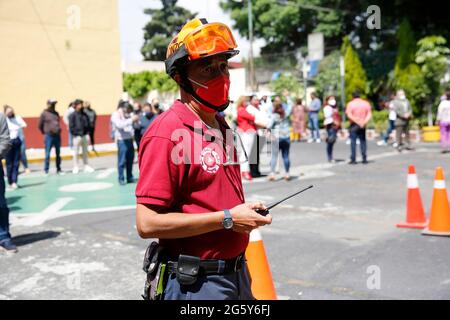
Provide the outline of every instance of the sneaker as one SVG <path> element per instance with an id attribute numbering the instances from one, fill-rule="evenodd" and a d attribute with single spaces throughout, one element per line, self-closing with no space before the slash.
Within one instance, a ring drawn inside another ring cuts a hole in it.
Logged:
<path id="1" fill-rule="evenodd" d="M 380 146 L 386 146 L 387 145 L 386 141 L 382 140 L 381 140 L 377 142 L 377 145 Z"/>
<path id="2" fill-rule="evenodd" d="M 284 178 L 286 181 L 290 181 L 291 180 L 291 176 L 288 174 L 286 174 Z"/>
<path id="3" fill-rule="evenodd" d="M 127 179 L 127 183 L 136 183 L 137 181 L 137 179 L 135 178 L 130 178 L 132 179 Z"/>
<path id="4" fill-rule="evenodd" d="M 276 174 L 271 173 L 268 177 L 268 181 L 275 181 L 276 180 L 275 175 Z"/>
<path id="5" fill-rule="evenodd" d="M 393 148 L 397 148 L 398 147 L 398 143 L 396 142 L 395 141 L 392 145 Z"/>
<path id="6" fill-rule="evenodd" d="M 363 164 L 367 164 L 370 163 L 366 160 L 363 160 L 362 163 Z"/>
<path id="7" fill-rule="evenodd" d="M 30 174 L 31 172 L 32 171 L 28 168 L 26 168 L 24 172 L 26 174 Z"/>
<path id="8" fill-rule="evenodd" d="M 64 176 L 66 173 L 61 170 L 59 170 L 58 172 L 57 170 L 57 175 Z"/>
<path id="9" fill-rule="evenodd" d="M 350 165 L 356 165 L 357 164 L 356 161 L 353 161 L 351 160 L 347 163 Z"/>
<path id="10" fill-rule="evenodd" d="M 250 181 L 252 180 L 252 176 L 251 176 L 250 172 L 242 172 L 242 178 L 246 179 L 244 180 Z"/>
<path id="11" fill-rule="evenodd" d="M 126 185 L 126 182 L 122 180 L 119 180 L 119 184 L 122 186 Z"/>
<path id="12" fill-rule="evenodd" d="M 79 172 L 79 168 L 78 167 L 74 167 L 72 171 L 73 174 L 78 174 Z"/>
<path id="13" fill-rule="evenodd" d="M 93 168 L 88 165 L 85 165 L 84 168 L 84 172 L 87 173 L 91 173 L 95 171 Z"/>
<path id="14" fill-rule="evenodd" d="M 317 143 L 321 143 L 321 139 L 316 139 L 315 142 Z"/>
<path id="15" fill-rule="evenodd" d="M 307 141 L 307 143 L 312 143 L 314 140 L 311 138 L 310 137 Z"/>
<path id="16" fill-rule="evenodd" d="M 11 187 L 11 189 L 15 190 L 19 188 L 17 184 L 16 183 L 12 183 L 10 187 Z"/>
<path id="17" fill-rule="evenodd" d="M 7 239 L 0 242 L 0 249 L 2 249 L 9 253 L 17 253 L 18 251 L 17 246 L 13 244 L 13 243 L 11 239 Z"/>

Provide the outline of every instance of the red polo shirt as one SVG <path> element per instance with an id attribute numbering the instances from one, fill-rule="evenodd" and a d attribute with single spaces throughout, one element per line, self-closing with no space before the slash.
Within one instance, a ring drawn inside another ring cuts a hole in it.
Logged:
<path id="1" fill-rule="evenodd" d="M 173 212 L 182 212 L 186 214 L 205 214 L 230 208 L 245 202 L 240 173 L 239 165 L 223 165 L 227 158 L 233 157 L 237 162 L 237 155 L 229 132 L 226 140 L 226 131 L 229 127 L 221 116 L 215 116 L 221 127 L 221 134 L 214 133 L 183 103 L 177 100 L 168 110 L 157 117 L 143 136 L 140 144 L 139 161 L 140 174 L 136 190 L 137 203 L 162 206 Z M 198 256 L 204 259 L 230 259 L 245 251 L 248 243 L 248 235 L 227 230 L 220 230 L 192 237 L 180 239 L 160 239 L 160 244 L 168 249 L 171 255 L 184 254 Z M 211 136 L 215 136 L 212 141 Z"/>

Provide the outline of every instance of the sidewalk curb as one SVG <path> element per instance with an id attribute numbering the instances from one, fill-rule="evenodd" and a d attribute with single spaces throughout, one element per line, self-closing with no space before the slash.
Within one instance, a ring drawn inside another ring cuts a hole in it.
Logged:
<path id="1" fill-rule="evenodd" d="M 91 151 L 88 152 L 88 157 L 91 158 L 105 156 L 117 154 L 117 150 L 108 150 L 104 151 L 99 151 L 95 152 Z M 34 158 L 28 159 L 29 164 L 30 163 L 43 163 L 45 160 L 44 156 L 39 158 Z M 74 157 L 71 155 L 62 155 L 60 160 L 70 160 Z M 55 160 L 57 156 L 51 156 L 50 160 Z"/>

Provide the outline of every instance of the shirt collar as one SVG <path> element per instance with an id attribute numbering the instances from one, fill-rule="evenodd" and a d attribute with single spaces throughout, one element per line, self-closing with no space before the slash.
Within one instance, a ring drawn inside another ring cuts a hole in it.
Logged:
<path id="1" fill-rule="evenodd" d="M 179 100 L 176 100 L 172 106 L 171 109 L 180 119 L 183 123 L 185 125 L 193 129 L 196 121 L 200 122 L 203 130 L 204 131 L 209 130 L 204 123 L 199 117 L 194 114 L 194 112 L 189 109 L 189 107 Z M 228 129 L 230 128 L 223 117 L 217 114 L 215 117 L 222 129 Z"/>

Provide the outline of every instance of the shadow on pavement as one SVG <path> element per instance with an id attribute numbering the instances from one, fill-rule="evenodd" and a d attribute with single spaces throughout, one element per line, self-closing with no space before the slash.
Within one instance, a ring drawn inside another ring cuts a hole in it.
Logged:
<path id="1" fill-rule="evenodd" d="M 20 189 L 29 188 L 27 187 L 32 187 L 36 186 L 43 185 L 46 183 L 44 182 L 39 182 L 39 183 L 23 184 L 20 185 Z"/>
<path id="2" fill-rule="evenodd" d="M 43 231 L 41 232 L 26 234 L 14 237 L 12 239 L 15 245 L 19 247 L 27 245 L 36 242 L 54 238 L 58 237 L 60 234 L 60 232 L 50 231 Z"/>
<path id="3" fill-rule="evenodd" d="M 10 206 L 15 203 L 19 201 L 22 197 L 23 198 L 22 196 L 14 196 L 10 197 L 7 197 L 6 200 L 8 206 Z"/>

